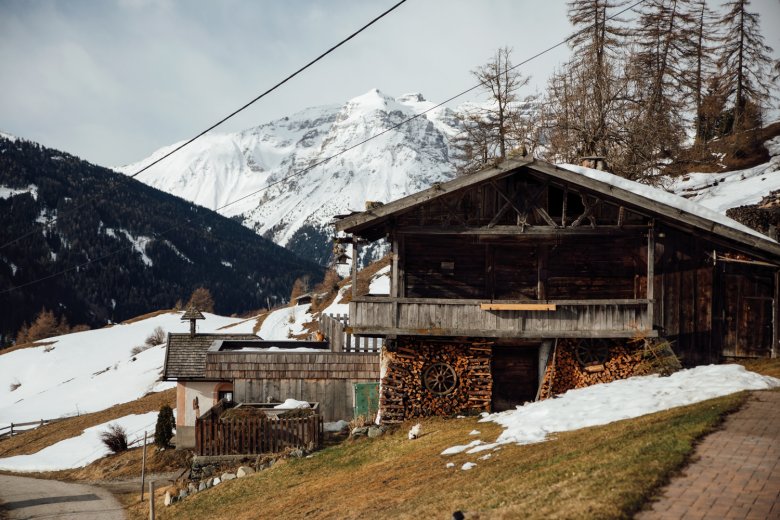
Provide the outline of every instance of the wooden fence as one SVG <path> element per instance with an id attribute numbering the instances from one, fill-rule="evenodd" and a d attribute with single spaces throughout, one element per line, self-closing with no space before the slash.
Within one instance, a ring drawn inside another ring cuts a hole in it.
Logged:
<path id="1" fill-rule="evenodd" d="M 66 418 L 58 418 L 54 419 L 42 419 L 35 421 L 16 423 L 12 423 L 8 426 L 0 427 L 0 439 L 9 438 L 24 432 L 36 429 L 44 425 L 60 421 Z"/>
<path id="2" fill-rule="evenodd" d="M 323 314 L 320 318 L 320 326 L 322 332 L 329 342 L 333 352 L 366 352 L 364 353 L 380 352 L 382 344 L 382 338 L 372 337 L 363 337 L 355 336 L 346 330 L 349 326 L 349 316 L 345 314 L 327 315 Z"/>
<path id="3" fill-rule="evenodd" d="M 241 455 L 279 452 L 287 448 L 318 448 L 322 446 L 323 430 L 322 415 L 315 413 L 302 417 L 267 416 L 251 417 L 236 417 L 226 421 L 220 420 L 221 411 L 228 407 L 220 407 L 215 413 L 207 414 L 196 420 L 195 437 L 197 454 L 203 456 L 226 455 Z"/>

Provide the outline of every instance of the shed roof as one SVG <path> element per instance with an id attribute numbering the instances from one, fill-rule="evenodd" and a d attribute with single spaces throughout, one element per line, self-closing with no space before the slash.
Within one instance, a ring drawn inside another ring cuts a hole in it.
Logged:
<path id="1" fill-rule="evenodd" d="M 181 380 L 204 379 L 206 363 L 206 353 L 213 342 L 220 340 L 232 340 L 236 341 L 259 340 L 259 336 L 252 334 L 220 334 L 216 333 L 206 334 L 172 333 L 168 333 L 165 361 L 163 373 L 163 380 Z"/>
<path id="2" fill-rule="evenodd" d="M 347 216 L 335 222 L 336 230 L 362 235 L 367 235 L 397 215 L 404 213 L 435 199 L 526 170 L 538 176 L 554 179 L 564 184 L 581 188 L 632 209 L 686 229 L 694 228 L 776 257 L 780 257 L 780 244 L 764 235 L 727 217 L 694 202 L 661 189 L 631 181 L 606 172 L 572 165 L 557 166 L 546 161 L 523 159 L 509 159 L 497 165 L 489 167 L 470 175 L 456 178 L 445 183 L 438 183 L 427 189 L 396 200 L 382 206 Z"/>

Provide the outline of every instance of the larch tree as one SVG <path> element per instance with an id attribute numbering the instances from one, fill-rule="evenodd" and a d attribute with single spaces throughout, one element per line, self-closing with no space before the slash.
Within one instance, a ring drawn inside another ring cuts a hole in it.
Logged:
<path id="1" fill-rule="evenodd" d="M 207 312 L 214 313 L 214 300 L 209 290 L 204 287 L 198 287 L 193 292 L 188 302 L 187 307 L 193 306 L 203 312 Z"/>
<path id="2" fill-rule="evenodd" d="M 475 105 L 457 116 L 462 131 L 451 141 L 454 151 L 454 155 L 460 173 L 470 173 L 483 167 L 490 162 L 504 160 L 513 149 L 531 145 L 529 122 L 526 112 L 533 98 L 529 97 L 522 100 L 518 97 L 518 90 L 527 85 L 530 78 L 523 76 L 511 63 L 511 49 L 506 46 L 497 50 L 493 58 L 486 64 L 475 69 L 472 73 L 480 83 L 482 89 L 489 97 L 485 104 Z"/>
<path id="3" fill-rule="evenodd" d="M 773 51 L 765 42 L 760 30 L 759 15 L 748 11 L 750 0 L 731 0 L 724 4 L 726 11 L 719 22 L 724 34 L 720 49 L 718 64 L 719 73 L 723 76 L 729 101 L 733 104 L 732 113 L 731 131 L 735 133 L 760 124 L 764 107 L 771 96 L 770 71 L 772 64 L 769 54 Z"/>

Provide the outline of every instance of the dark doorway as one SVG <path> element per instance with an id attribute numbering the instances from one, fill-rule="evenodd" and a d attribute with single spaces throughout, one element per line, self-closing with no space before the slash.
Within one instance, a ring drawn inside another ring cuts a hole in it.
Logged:
<path id="1" fill-rule="evenodd" d="M 493 381 L 492 400 L 492 411 L 502 411 L 512 409 L 528 401 L 535 401 L 538 385 L 538 347 L 497 347 L 493 348 L 493 355 L 491 364 Z"/>

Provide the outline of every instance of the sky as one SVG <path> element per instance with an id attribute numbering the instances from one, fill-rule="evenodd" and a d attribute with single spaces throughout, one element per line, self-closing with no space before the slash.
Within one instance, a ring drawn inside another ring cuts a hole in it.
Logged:
<path id="1" fill-rule="evenodd" d="M 117 166 L 137 161 L 163 146 L 191 137 L 253 98 L 394 4 L 396 0 L 286 0 L 187 0 L 0 0 L 0 130 L 109 166 Z M 475 84 L 470 71 L 489 60 L 500 46 L 511 46 L 515 64 L 561 41 L 571 32 L 564 0 L 410 0 L 360 35 L 217 130 L 225 133 L 255 126 L 311 106 L 344 102 L 376 87 L 391 96 L 417 91 L 437 103 Z M 564 45 L 520 69 L 532 78 L 524 94 L 542 91 L 549 75 L 569 57 Z M 762 31 L 776 58 L 780 57 L 780 1 L 754 0 L 752 8 L 761 14 Z M 454 107 L 472 96 L 452 102 Z"/>

